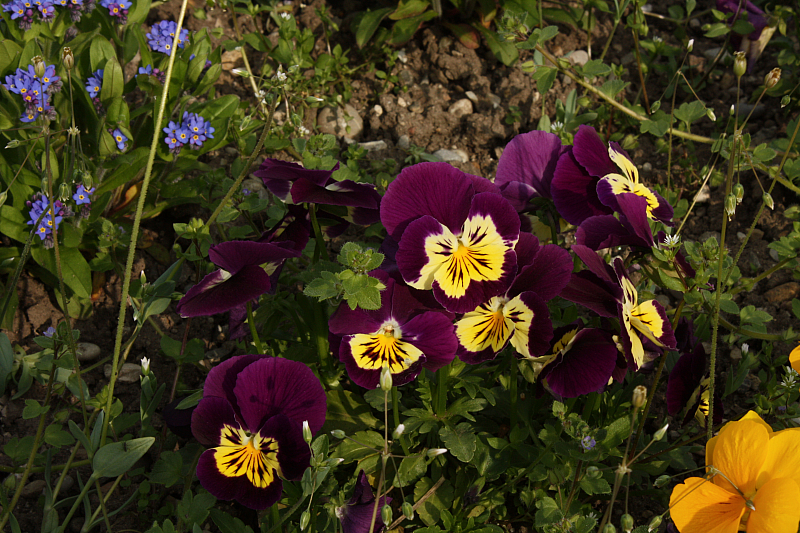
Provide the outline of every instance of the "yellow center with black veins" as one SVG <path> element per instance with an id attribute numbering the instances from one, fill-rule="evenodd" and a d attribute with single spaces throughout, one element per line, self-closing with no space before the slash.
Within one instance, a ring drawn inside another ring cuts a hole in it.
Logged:
<path id="1" fill-rule="evenodd" d="M 642 343 L 636 334 L 636 330 L 644 335 L 658 346 L 664 346 L 660 339 L 664 332 L 664 322 L 657 309 L 652 299 L 638 304 L 638 294 L 632 283 L 626 278 L 621 279 L 624 297 L 622 314 L 623 322 L 631 342 L 631 353 L 638 368 L 644 361 L 644 351 Z"/>
<path id="2" fill-rule="evenodd" d="M 462 346 L 472 352 L 479 352 L 490 348 L 495 352 L 500 351 L 509 340 L 518 353 L 526 357 L 530 357 L 528 336 L 533 313 L 518 296 L 510 300 L 504 297 L 494 297 L 474 310 L 465 314 L 456 324 L 456 333 Z"/>
<path id="3" fill-rule="evenodd" d="M 624 175 L 612 173 L 603 178 L 611 185 L 613 194 L 618 195 L 624 193 L 632 193 L 637 195 L 646 199 L 647 203 L 647 217 L 653 219 L 652 211 L 660 206 L 656 197 L 651 190 L 639 182 L 638 170 L 634 164 L 623 155 L 610 148 L 609 149 L 609 155 L 612 160 L 622 171 Z"/>
<path id="4" fill-rule="evenodd" d="M 257 434 L 252 434 L 241 429 L 225 425 L 221 433 L 221 445 L 215 449 L 215 457 L 216 465 L 220 473 L 227 477 L 236 477 L 245 476 L 257 488 L 264 488 L 273 483 L 276 475 L 281 475 L 280 466 L 277 459 L 278 445 L 274 439 L 261 437 Z"/>
<path id="5" fill-rule="evenodd" d="M 409 343 L 402 340 L 402 332 L 397 324 L 392 321 L 386 323 L 374 334 L 355 334 L 350 341 L 351 352 L 355 362 L 358 367 L 365 370 L 380 370 L 384 365 L 388 366 L 391 373 L 395 374 L 403 372 L 420 359 L 423 354 L 421 350 Z"/>
<path id="6" fill-rule="evenodd" d="M 428 260 L 421 270 L 419 279 L 409 284 L 417 289 L 430 290 L 435 280 L 446 295 L 451 298 L 460 298 L 464 296 L 470 284 L 475 281 L 497 281 L 502 277 L 505 254 L 516 243 L 506 244 L 496 228 L 490 217 L 476 216 L 465 221 L 460 235 L 456 236 L 447 228 L 443 226 L 443 232 L 426 238 L 424 246 Z"/>

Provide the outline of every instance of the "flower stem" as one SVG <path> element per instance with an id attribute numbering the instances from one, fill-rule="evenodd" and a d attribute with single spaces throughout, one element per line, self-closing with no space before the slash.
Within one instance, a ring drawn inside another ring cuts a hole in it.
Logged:
<path id="1" fill-rule="evenodd" d="M 257 328 L 255 322 L 254 315 L 252 309 L 252 301 L 248 301 L 246 305 L 247 311 L 247 318 L 249 327 L 257 353 L 261 354 L 265 353 L 263 346 L 258 335 Z"/>

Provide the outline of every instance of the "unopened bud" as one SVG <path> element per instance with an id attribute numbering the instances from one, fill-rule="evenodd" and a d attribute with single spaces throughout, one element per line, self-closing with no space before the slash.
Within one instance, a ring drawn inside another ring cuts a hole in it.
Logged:
<path id="1" fill-rule="evenodd" d="M 614 525 L 609 522 L 604 527 L 602 531 L 602 533 L 616 533 L 616 529 Z"/>
<path id="2" fill-rule="evenodd" d="M 737 205 L 742 203 L 744 192 L 744 188 L 742 184 L 740 183 L 736 183 L 733 187 L 732 191 L 736 198 Z"/>
<path id="3" fill-rule="evenodd" d="M 737 78 L 741 78 L 742 75 L 746 72 L 747 66 L 747 60 L 744 52 L 734 52 L 734 60 L 733 71 Z"/>
<path id="4" fill-rule="evenodd" d="M 639 385 L 634 389 L 633 394 L 632 403 L 635 408 L 641 408 L 646 403 L 647 393 L 647 388 L 642 385 Z"/>
<path id="5" fill-rule="evenodd" d="M 669 426 L 669 424 L 667 424 L 661 428 L 654 434 L 653 439 L 655 441 L 659 441 L 663 439 Z"/>
<path id="6" fill-rule="evenodd" d="M 81 180 L 83 185 L 85 189 L 91 189 L 93 185 L 93 178 L 90 172 L 84 172 L 82 175 Z"/>
<path id="7" fill-rule="evenodd" d="M 10 149 L 18 147 L 21 144 L 19 140 L 17 139 L 12 139 L 14 140 L 9 141 L 6 146 L 6 149 Z"/>
<path id="8" fill-rule="evenodd" d="M 412 504 L 408 502 L 404 502 L 402 505 L 402 511 L 405 518 L 410 520 L 414 518 L 414 512 Z"/>
<path id="9" fill-rule="evenodd" d="M 238 68 L 233 68 L 235 69 L 231 69 L 231 74 L 238 76 L 240 76 L 245 78 L 249 78 L 250 76 L 249 72 L 247 70 Z"/>
<path id="10" fill-rule="evenodd" d="M 595 479 L 600 477 L 601 475 L 600 469 L 596 466 L 589 466 L 586 470 L 586 476 L 591 479 Z"/>
<path id="11" fill-rule="evenodd" d="M 46 176 L 42 178 L 41 183 L 41 190 L 44 191 L 49 191 L 49 181 L 47 177 Z"/>
<path id="12" fill-rule="evenodd" d="M 781 100 L 781 108 L 785 107 L 787 105 L 791 102 L 791 99 L 789 95 L 784 95 Z"/>
<path id="13" fill-rule="evenodd" d="M 660 109 L 661 105 L 661 100 L 656 100 L 651 106 L 651 114 L 656 112 Z"/>
<path id="14" fill-rule="evenodd" d="M 687 45 L 687 52 L 692 52 L 694 44 L 694 39 L 690 39 Z"/>
<path id="15" fill-rule="evenodd" d="M 734 116 L 735 112 L 735 106 L 733 103 L 730 107 L 729 112 L 729 116 Z"/>
<path id="16" fill-rule="evenodd" d="M 735 213 L 737 202 L 736 195 L 731 193 L 726 196 L 724 203 L 725 210 L 726 214 L 730 219 Z"/>
<path id="17" fill-rule="evenodd" d="M 667 475 L 661 475 L 655 480 L 654 485 L 657 488 L 661 488 L 667 485 L 671 479 L 671 476 Z"/>
<path id="18" fill-rule="evenodd" d="M 779 81 L 781 77 L 781 68 L 774 68 L 765 76 L 764 83 L 767 89 L 773 88 Z"/>
<path id="19" fill-rule="evenodd" d="M 146 275 L 144 270 L 143 269 L 140 273 L 140 283 L 143 288 L 147 283 L 147 280 Z"/>
<path id="20" fill-rule="evenodd" d="M 300 527 L 301 531 L 305 530 L 309 523 L 311 518 L 309 510 L 305 510 L 301 515 L 300 523 Z"/>
<path id="21" fill-rule="evenodd" d="M 67 184 L 62 182 L 59 187 L 58 197 L 64 202 L 68 201 L 71 196 L 71 192 L 70 188 Z"/>
<path id="22" fill-rule="evenodd" d="M 391 391 L 393 383 L 391 372 L 388 366 L 384 366 L 381 370 L 380 379 L 379 381 L 381 389 L 385 392 Z"/>
<path id="23" fill-rule="evenodd" d="M 64 47 L 62 50 L 62 62 L 67 70 L 71 70 L 74 65 L 74 56 L 72 51 L 70 47 Z"/>
<path id="24" fill-rule="evenodd" d="M 714 112 L 711 108 L 707 108 L 706 110 L 706 114 L 709 119 L 713 122 L 717 121 L 716 120 L 716 116 Z"/>
<path id="25" fill-rule="evenodd" d="M 657 515 L 651 520 L 649 525 L 648 526 L 648 532 L 651 532 L 655 530 L 661 525 L 662 519 L 661 515 Z"/>
<path id="26" fill-rule="evenodd" d="M 634 522 L 633 517 L 629 514 L 625 513 L 627 514 L 623 514 L 620 520 L 620 524 L 622 528 L 625 533 L 629 533 L 633 530 Z"/>
<path id="27" fill-rule="evenodd" d="M 768 208 L 772 210 L 773 208 L 774 210 L 774 201 L 770 193 L 766 192 L 765 191 L 762 197 L 763 201 Z"/>
<path id="28" fill-rule="evenodd" d="M 150 371 L 150 359 L 146 357 L 142 357 L 141 362 L 142 372 L 144 376 L 148 375 Z"/>
<path id="29" fill-rule="evenodd" d="M 430 449 L 426 452 L 428 457 L 430 458 L 434 458 L 439 455 L 441 455 L 445 453 L 449 450 L 443 448 L 439 448 L 437 449 Z"/>
<path id="30" fill-rule="evenodd" d="M 37 77 L 42 78 L 45 73 L 45 66 L 44 61 L 42 57 L 37 55 L 32 58 L 31 61 L 34 66 L 35 74 Z"/>
<path id="31" fill-rule="evenodd" d="M 7 200 L 8 196 L 8 191 L 3 191 L 1 192 L 0 193 L 0 206 L 3 206 Z"/>
<path id="32" fill-rule="evenodd" d="M 341 439 L 345 438 L 346 435 L 344 431 L 339 429 L 331 430 L 331 434 L 334 438 Z"/>
<path id="33" fill-rule="evenodd" d="M 393 437 L 394 439 L 398 439 L 403 433 L 405 429 L 405 428 L 404 424 L 399 424 L 393 433 Z"/>
<path id="34" fill-rule="evenodd" d="M 381 510 L 381 518 L 384 525 L 388 526 L 392 521 L 392 508 L 388 505 L 384 505 Z"/>
<path id="35" fill-rule="evenodd" d="M 309 444 L 311 443 L 313 436 L 308 421 L 304 421 L 302 427 L 303 437 L 306 443 Z"/>

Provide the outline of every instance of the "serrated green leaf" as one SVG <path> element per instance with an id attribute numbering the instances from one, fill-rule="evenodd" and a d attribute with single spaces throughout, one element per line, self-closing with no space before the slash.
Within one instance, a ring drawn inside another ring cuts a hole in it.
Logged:
<path id="1" fill-rule="evenodd" d="M 537 528 L 556 523 L 563 519 L 563 514 L 553 498 L 545 497 L 536 502 L 538 510 L 535 515 L 535 524 Z"/>
<path id="2" fill-rule="evenodd" d="M 467 462 L 471 461 L 475 453 L 476 447 L 476 436 L 472 428 L 472 425 L 466 422 L 462 422 L 454 428 L 444 427 L 440 429 L 439 434 L 443 442 L 449 451 L 456 457 L 463 462 Z"/>
<path id="3" fill-rule="evenodd" d="M 454 495 L 454 490 L 450 480 L 445 480 L 434 493 L 430 496 L 417 508 L 417 512 L 423 523 L 430 527 L 440 522 L 441 515 L 442 511 L 448 509 L 453 505 Z M 423 497 L 433 486 L 435 482 L 429 478 L 425 477 L 415 484 L 414 491 L 414 501 L 421 501 Z"/>
<path id="4" fill-rule="evenodd" d="M 607 481 L 601 477 L 602 478 L 595 478 L 583 477 L 580 481 L 579 485 L 584 492 L 589 495 L 602 494 L 607 494 L 611 493 L 611 487 Z"/>
<path id="5" fill-rule="evenodd" d="M 149 478 L 151 482 L 165 485 L 167 488 L 182 480 L 182 471 L 183 463 L 181 455 L 177 452 L 170 451 L 162 452 L 162 454 L 153 466 Z"/>
<path id="6" fill-rule="evenodd" d="M 378 427 L 379 421 L 372 413 L 370 406 L 359 396 L 349 391 L 333 389 L 327 392 L 327 413 L 325 423 L 322 429 L 323 433 L 327 433 L 334 429 L 340 429 L 349 435 L 359 431 Z"/>
<path id="7" fill-rule="evenodd" d="M 409 485 L 426 473 L 427 469 L 426 454 L 415 455 L 404 457 L 400 464 L 393 482 L 396 487 L 404 487 Z"/>

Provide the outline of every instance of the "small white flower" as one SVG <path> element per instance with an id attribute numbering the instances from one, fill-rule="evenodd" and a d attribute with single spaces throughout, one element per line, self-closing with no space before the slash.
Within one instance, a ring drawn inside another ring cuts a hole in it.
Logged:
<path id="1" fill-rule="evenodd" d="M 780 384 L 785 388 L 795 388 L 797 381 L 800 376 L 792 367 L 786 365 L 784 379 Z"/>
<path id="2" fill-rule="evenodd" d="M 141 364 L 143 373 L 148 373 L 149 371 L 150 362 L 149 358 L 145 357 L 144 356 L 141 360 Z"/>
<path id="3" fill-rule="evenodd" d="M 427 455 L 429 458 L 433 458 L 439 455 L 441 455 L 448 452 L 448 450 L 443 448 L 439 448 L 437 449 L 430 449 L 427 451 Z"/>
<path id="4" fill-rule="evenodd" d="M 658 43 L 662 43 L 663 41 L 663 39 L 662 38 L 658 36 L 654 36 L 653 39 L 654 42 Z"/>
<path id="5" fill-rule="evenodd" d="M 405 428 L 404 424 L 399 424 L 393 433 L 393 437 L 394 439 L 398 439 L 403 433 L 405 429 Z"/>
<path id="6" fill-rule="evenodd" d="M 560 121 L 556 121 L 551 124 L 551 132 L 555 133 L 560 131 L 564 128 L 564 124 Z"/>
<path id="7" fill-rule="evenodd" d="M 680 236 L 676 234 L 677 235 L 667 235 L 664 240 L 663 243 L 664 245 L 669 247 L 676 246 L 680 241 Z"/>
<path id="8" fill-rule="evenodd" d="M 238 76 L 246 77 L 248 74 L 246 70 L 238 68 L 235 68 L 231 69 L 231 74 Z"/>
<path id="9" fill-rule="evenodd" d="M 286 12 L 282 12 L 281 11 L 280 16 L 283 20 L 287 20 L 291 19 L 291 14 L 290 14 Z"/>
<path id="10" fill-rule="evenodd" d="M 741 347 L 741 350 L 743 354 L 747 354 L 749 351 L 749 344 L 747 343 L 743 343 Z"/>
<path id="11" fill-rule="evenodd" d="M 690 39 L 690 40 L 687 45 L 687 51 L 690 52 L 693 50 L 694 40 L 695 39 Z"/>
<path id="12" fill-rule="evenodd" d="M 301 125 L 297 129 L 299 134 L 302 135 L 308 135 L 310 132 L 306 127 Z"/>
<path id="13" fill-rule="evenodd" d="M 279 69 L 273 78 L 274 79 L 276 79 L 281 82 L 285 82 L 287 79 L 287 74 L 282 71 L 280 67 L 279 68 Z"/>

